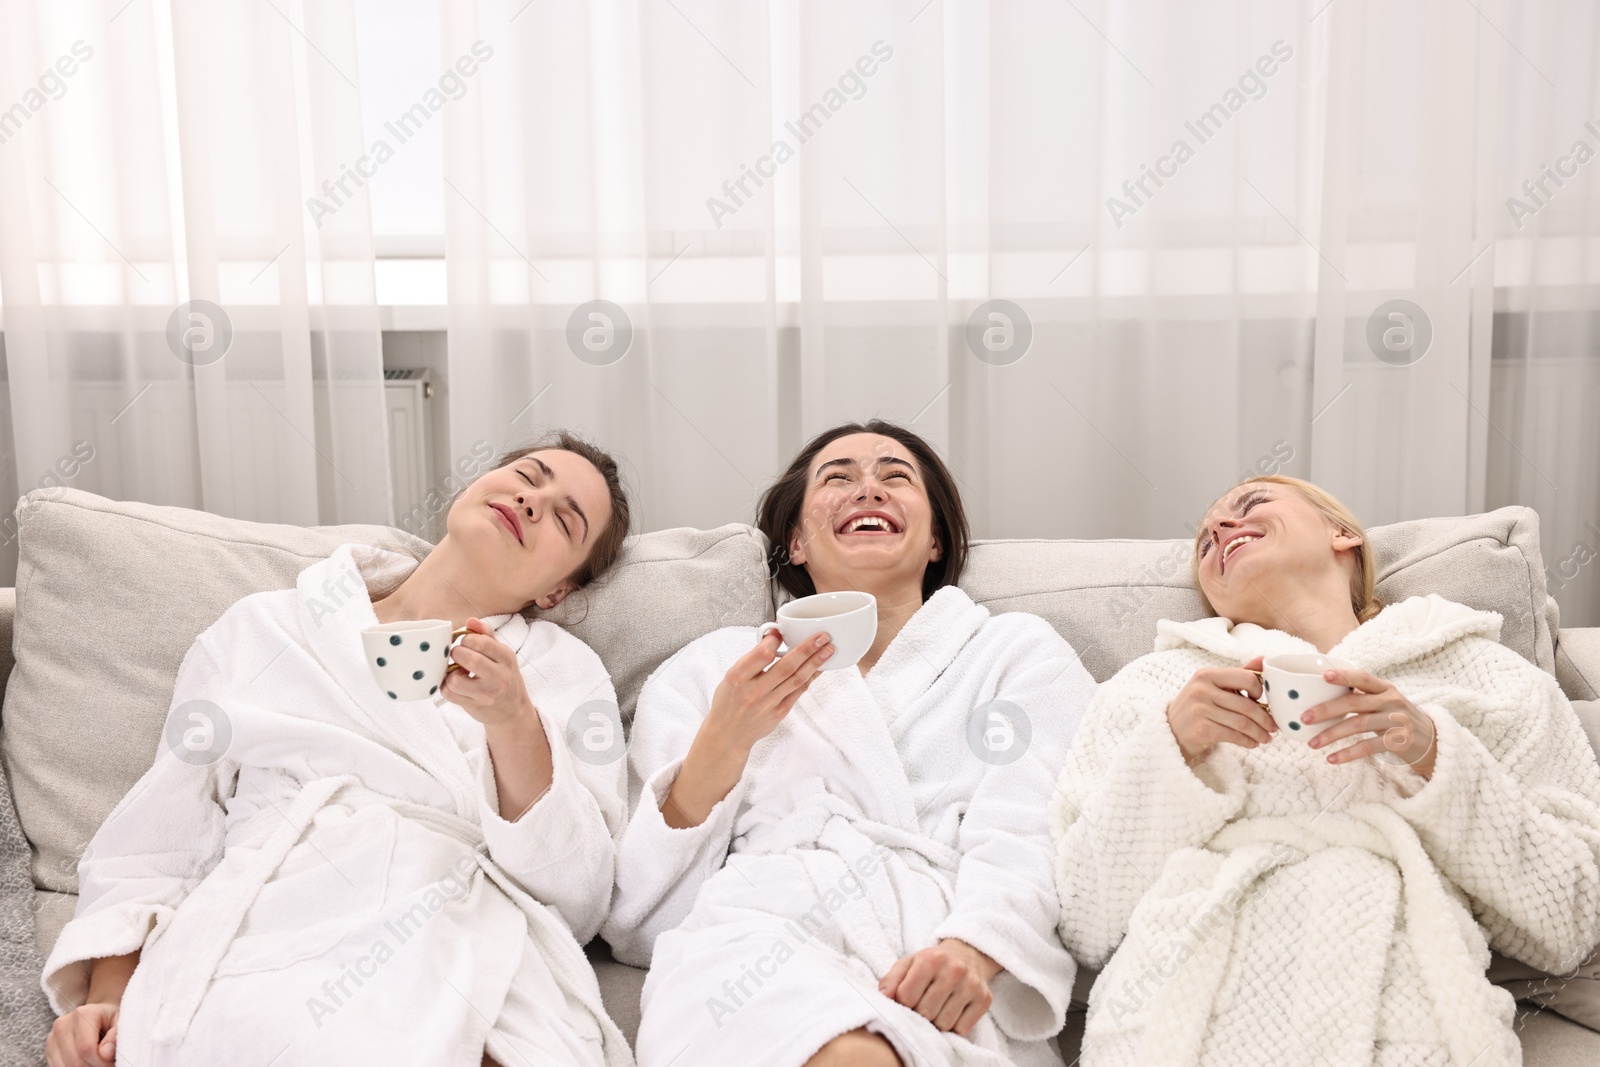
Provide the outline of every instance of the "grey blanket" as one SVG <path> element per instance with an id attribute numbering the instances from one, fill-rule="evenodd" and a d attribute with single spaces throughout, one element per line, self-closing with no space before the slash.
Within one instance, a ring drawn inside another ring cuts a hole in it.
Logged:
<path id="1" fill-rule="evenodd" d="M 35 943 L 33 902 L 34 893 L 29 866 L 30 850 L 16 815 L 8 778 L 0 765 L 0 1067 L 34 1067 L 44 1062 L 44 1042 L 54 1018 L 40 986 L 43 964 Z"/>

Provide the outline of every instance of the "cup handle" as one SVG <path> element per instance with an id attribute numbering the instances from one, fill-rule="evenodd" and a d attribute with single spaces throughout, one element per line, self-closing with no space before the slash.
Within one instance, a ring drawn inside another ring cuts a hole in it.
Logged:
<path id="1" fill-rule="evenodd" d="M 468 627 L 462 626 L 451 631 L 450 642 L 450 649 L 453 650 L 460 638 L 469 633 L 473 632 Z M 447 675 L 451 672 L 462 668 L 451 659 L 448 663 L 446 674 Z"/>
<path id="2" fill-rule="evenodd" d="M 762 624 L 758 633 L 758 641 L 762 640 L 770 633 L 778 633 L 780 640 L 779 652 L 782 653 L 785 649 L 780 628 L 775 621 L 769 621 Z"/>
<path id="3" fill-rule="evenodd" d="M 1251 670 L 1244 668 L 1256 676 L 1261 683 L 1262 689 L 1262 694 L 1260 698 L 1246 698 L 1252 700 L 1262 706 L 1270 706 L 1270 702 L 1267 698 L 1267 687 L 1264 676 L 1264 672 L 1260 670 Z M 1241 691 L 1241 695 L 1245 695 Z"/>

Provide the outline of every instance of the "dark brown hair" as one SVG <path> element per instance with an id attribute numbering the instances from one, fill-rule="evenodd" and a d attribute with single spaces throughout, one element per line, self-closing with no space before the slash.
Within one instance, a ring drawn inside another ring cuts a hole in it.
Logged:
<path id="1" fill-rule="evenodd" d="M 629 500 L 621 481 L 619 465 L 609 453 L 568 430 L 556 429 L 547 432 L 529 445 L 508 451 L 499 456 L 491 469 L 503 468 L 535 452 L 557 450 L 570 452 L 588 461 L 602 476 L 607 486 L 611 508 L 610 520 L 596 539 L 582 565 L 569 577 L 578 588 L 583 588 L 603 574 L 616 563 L 631 526 L 631 510 Z M 451 499 L 451 506 L 458 499 L 464 488 Z"/>
<path id="2" fill-rule="evenodd" d="M 759 504 L 757 524 L 769 542 L 769 570 L 782 587 L 797 598 L 815 593 L 815 585 L 803 565 L 794 564 L 789 557 L 789 542 L 801 521 L 812 463 L 825 446 L 842 437 L 857 434 L 873 434 L 893 439 L 911 453 L 922 474 L 932 511 L 933 533 L 942 548 L 941 558 L 926 565 L 921 593 L 924 601 L 940 588 L 957 583 L 965 565 L 971 532 L 954 478 L 938 454 L 924 439 L 908 429 L 874 418 L 866 422 L 844 424 L 822 432 L 804 446 L 781 477 L 765 491 Z"/>

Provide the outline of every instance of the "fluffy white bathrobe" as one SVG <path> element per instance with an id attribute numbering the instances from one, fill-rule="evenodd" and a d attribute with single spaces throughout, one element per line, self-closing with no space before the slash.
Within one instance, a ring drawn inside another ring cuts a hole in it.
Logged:
<path id="1" fill-rule="evenodd" d="M 483 727 L 454 703 L 394 702 L 381 691 L 366 667 L 359 630 L 376 623 L 370 596 L 392 590 L 417 564 L 408 557 L 362 545 L 347 545 L 300 573 L 296 589 L 255 594 L 240 600 L 194 642 L 178 673 L 172 707 L 203 699 L 221 708 L 232 736 L 223 758 L 209 766 L 192 766 L 162 746 L 153 766 L 103 823 L 81 864 L 79 907 L 51 952 L 42 982 L 57 1012 L 68 1012 L 85 998 L 88 959 L 143 949 L 119 1015 L 119 1065 L 400 1063 L 477 1066 L 485 1049 L 502 1064 L 630 1064 L 627 1044 L 602 1007 L 596 979 L 581 947 L 604 919 L 625 812 L 623 761 L 596 767 L 574 757 L 562 737 L 571 710 L 590 699 L 614 699 L 609 677 L 592 650 L 554 625 L 513 615 L 484 619 L 516 653 L 551 742 L 555 776 L 551 788 L 515 823 L 502 819 Z"/>
<path id="2" fill-rule="evenodd" d="M 865 679 L 856 667 L 823 673 L 773 733 L 756 745 L 741 779 L 698 828 L 669 829 L 659 808 L 728 668 L 758 642 L 753 627 L 726 628 L 696 640 L 668 661 L 643 688 L 629 752 L 644 789 L 619 850 L 617 895 L 604 934 L 621 960 L 650 967 L 636 1049 L 642 1065 L 801 1064 L 829 1039 L 861 1026 L 885 1035 L 907 1065 L 1060 1064 L 1050 1039 L 1062 1026 L 1076 968 L 1059 941 L 1044 804 L 1093 683 L 1068 644 L 1035 615 L 990 613 L 950 586 L 933 595 L 903 628 Z M 877 992 L 877 982 L 896 960 L 945 938 L 966 940 L 1006 968 L 992 983 L 993 1006 L 968 1038 L 945 1032 Z M 1024 753 L 1004 766 L 978 757 L 994 750 Z M 968 744 L 969 724 L 976 712 L 978 748 Z"/>
<path id="3" fill-rule="evenodd" d="M 1156 648 L 1101 686 L 1067 762 L 1052 811 L 1063 939 L 1081 963 L 1105 969 L 1093 988 L 1083 1048 L 1084 1065 L 1443 1065 L 1493 1067 L 1521 1062 L 1511 995 L 1485 981 L 1490 947 L 1552 972 L 1570 969 L 1591 952 L 1600 930 L 1600 771 L 1573 710 L 1552 678 L 1497 642 L 1501 618 L 1431 596 L 1389 606 L 1330 651 L 1393 684 L 1437 724 L 1436 766 L 1432 778 L 1369 759 L 1338 765 L 1286 733 L 1253 750 L 1222 744 L 1192 770 L 1185 765 L 1166 719 L 1165 707 L 1198 668 L 1241 665 L 1257 655 L 1315 650 L 1290 634 L 1217 618 L 1159 626 Z"/>

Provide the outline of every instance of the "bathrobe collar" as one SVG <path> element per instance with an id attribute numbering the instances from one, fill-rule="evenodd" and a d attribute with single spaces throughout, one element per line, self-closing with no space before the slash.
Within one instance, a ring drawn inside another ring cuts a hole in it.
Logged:
<path id="1" fill-rule="evenodd" d="M 389 595 L 420 563 L 408 555 L 354 542 L 339 547 L 329 557 L 305 568 L 297 578 L 298 612 L 305 641 L 327 671 L 351 697 L 358 714 L 373 731 L 439 779 L 455 797 L 458 813 L 467 818 L 477 811 L 477 781 L 440 708 L 435 708 L 432 700 L 394 701 L 385 695 L 366 666 L 361 630 L 378 624 L 371 598 Z M 513 649 L 519 649 L 528 635 L 529 623 L 518 613 L 482 617 L 484 622 Z"/>
<path id="2" fill-rule="evenodd" d="M 1343 638 L 1328 654 L 1353 661 L 1369 672 L 1378 673 L 1436 651 L 1466 636 L 1479 636 L 1498 641 L 1503 617 L 1494 612 L 1479 611 L 1432 594 L 1391 604 Z M 1215 617 L 1189 622 L 1160 621 L 1157 626 L 1156 651 L 1195 646 L 1242 665 L 1255 657 L 1294 652 L 1317 652 L 1312 643 L 1284 632 L 1247 623 L 1235 625 L 1225 618 Z"/>
<path id="3" fill-rule="evenodd" d="M 824 673 L 811 686 L 800 703 L 805 713 L 796 720 L 796 729 L 811 729 L 836 751 L 841 765 L 855 765 L 861 772 L 849 777 L 862 810 L 881 812 L 886 822 L 911 831 L 920 829 L 912 790 L 894 738 L 897 721 L 919 702 L 943 672 L 951 668 L 965 646 L 991 616 L 955 586 L 947 586 L 931 596 L 898 633 L 864 679 L 855 666 Z"/>

